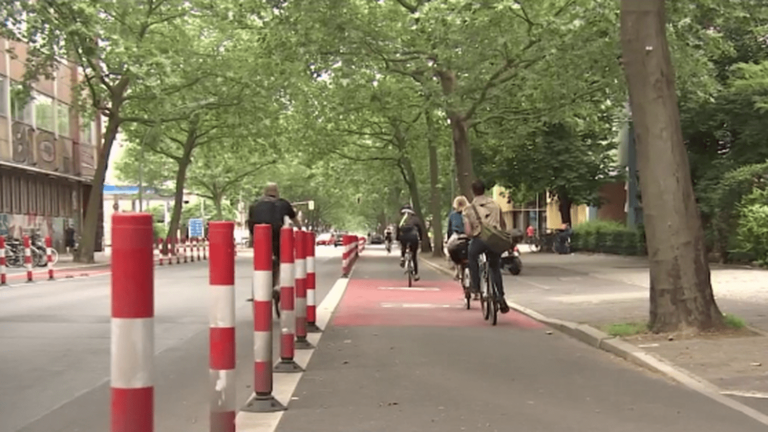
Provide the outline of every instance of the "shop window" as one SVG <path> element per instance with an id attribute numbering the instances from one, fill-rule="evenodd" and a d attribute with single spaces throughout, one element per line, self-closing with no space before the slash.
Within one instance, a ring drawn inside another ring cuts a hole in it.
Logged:
<path id="1" fill-rule="evenodd" d="M 39 93 L 35 93 L 34 99 L 35 127 L 41 129 L 51 132 L 55 131 L 56 117 L 54 106 L 54 100 L 50 97 Z"/>

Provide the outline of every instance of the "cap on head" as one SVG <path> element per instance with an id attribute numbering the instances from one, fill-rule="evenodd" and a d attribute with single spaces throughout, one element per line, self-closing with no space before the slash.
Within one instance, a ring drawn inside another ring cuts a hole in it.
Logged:
<path id="1" fill-rule="evenodd" d="M 278 184 L 271 182 L 265 186 L 263 194 L 264 193 L 265 196 L 269 196 L 271 197 L 278 198 L 279 196 Z"/>

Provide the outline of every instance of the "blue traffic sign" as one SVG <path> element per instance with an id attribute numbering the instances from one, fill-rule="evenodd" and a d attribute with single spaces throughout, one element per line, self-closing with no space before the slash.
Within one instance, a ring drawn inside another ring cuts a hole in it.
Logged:
<path id="1" fill-rule="evenodd" d="M 204 228 L 203 219 L 197 218 L 193 219 L 189 219 L 188 228 L 189 226 L 189 237 L 203 237 L 204 232 Z"/>

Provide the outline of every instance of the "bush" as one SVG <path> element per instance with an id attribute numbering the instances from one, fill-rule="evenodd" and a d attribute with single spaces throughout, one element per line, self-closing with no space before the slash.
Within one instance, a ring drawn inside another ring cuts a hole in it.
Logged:
<path id="1" fill-rule="evenodd" d="M 571 241 L 572 250 L 579 251 L 626 255 L 646 255 L 644 231 L 640 228 L 630 228 L 618 222 L 597 220 L 580 224 L 575 227 Z"/>
<path id="2" fill-rule="evenodd" d="M 744 198 L 739 208 L 739 221 L 736 230 L 736 244 L 731 252 L 740 254 L 746 259 L 753 261 L 757 261 L 761 266 L 768 266 L 768 190 L 763 190 L 755 189 L 752 193 Z"/>

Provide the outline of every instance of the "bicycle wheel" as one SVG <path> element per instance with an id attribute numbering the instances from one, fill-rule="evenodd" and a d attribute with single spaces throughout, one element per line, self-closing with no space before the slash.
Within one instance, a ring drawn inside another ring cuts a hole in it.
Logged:
<path id="1" fill-rule="evenodd" d="M 59 255 L 58 251 L 55 249 L 51 249 L 51 255 L 52 261 L 51 261 L 53 266 L 54 266 L 58 263 Z"/>
<path id="2" fill-rule="evenodd" d="M 491 291 L 490 290 L 490 282 L 487 271 L 484 272 L 483 282 L 483 286 L 481 294 L 481 300 L 483 304 L 483 316 L 485 320 L 489 320 L 491 316 L 494 303 Z"/>
<path id="3" fill-rule="evenodd" d="M 47 264 L 47 255 L 43 252 L 38 249 L 33 247 L 31 251 L 32 252 L 33 266 L 36 267 L 45 267 Z"/>
<path id="4" fill-rule="evenodd" d="M 466 303 L 466 308 L 467 310 L 471 309 L 471 300 L 472 294 L 470 288 L 470 279 L 469 270 L 467 266 L 462 265 L 461 272 L 461 282 L 465 297 Z"/>
<path id="5" fill-rule="evenodd" d="M 498 316 L 499 306 L 498 297 L 494 283 L 489 280 L 490 301 L 489 302 L 490 306 L 489 308 L 491 324 L 496 327 L 498 320 Z"/>

